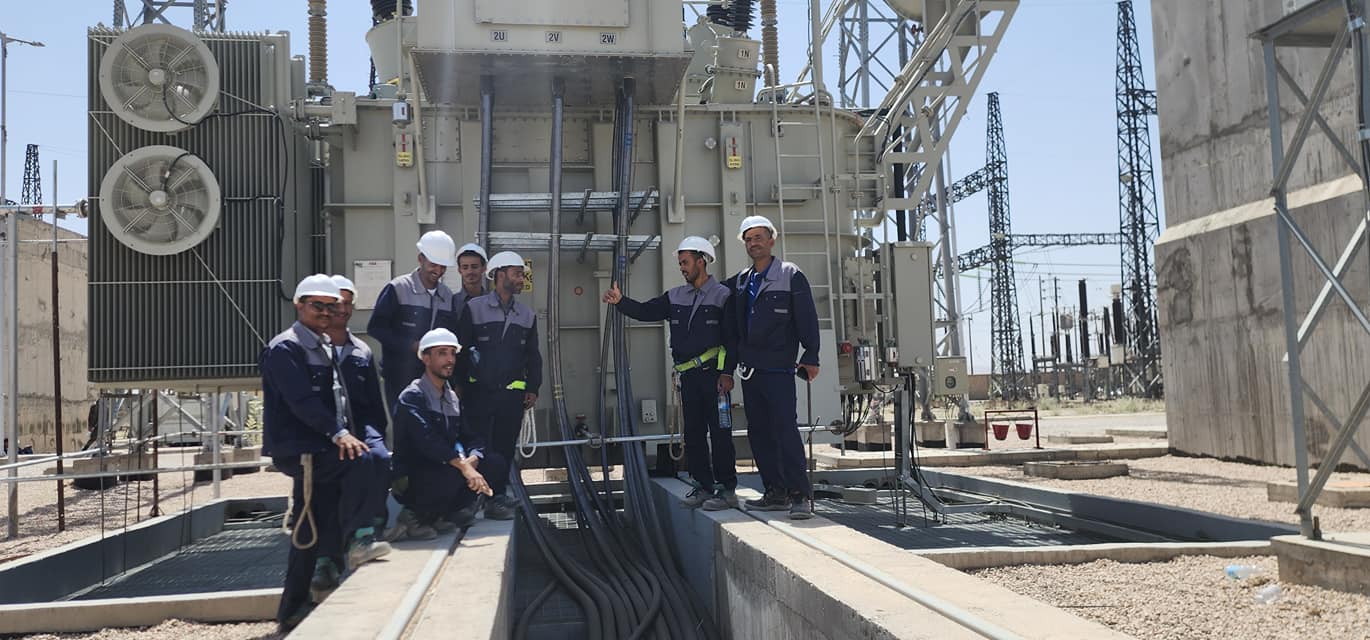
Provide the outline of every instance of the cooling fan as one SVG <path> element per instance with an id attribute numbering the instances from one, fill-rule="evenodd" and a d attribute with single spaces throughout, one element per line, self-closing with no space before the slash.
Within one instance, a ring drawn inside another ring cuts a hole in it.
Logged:
<path id="1" fill-rule="evenodd" d="M 182 130 L 198 122 L 211 112 L 219 96 L 219 68 L 209 48 L 191 32 L 169 25 L 143 25 L 125 32 L 112 41 L 100 61 L 99 81 L 103 99 L 119 118 L 143 130 L 166 133 Z"/>
<path id="2" fill-rule="evenodd" d="M 113 164 L 102 180 L 99 205 L 102 222 L 116 239 L 133 250 L 150 255 L 170 255 L 182 252 L 199 245 L 214 231 L 221 213 L 221 194 L 218 182 L 209 167 L 198 157 L 177 147 L 159 145 L 139 148 L 125 155 Z"/>

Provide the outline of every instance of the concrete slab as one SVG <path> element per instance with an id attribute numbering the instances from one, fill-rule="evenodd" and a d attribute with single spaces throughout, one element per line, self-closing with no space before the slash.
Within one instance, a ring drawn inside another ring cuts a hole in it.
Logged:
<path id="1" fill-rule="evenodd" d="M 460 629 L 463 637 L 503 640 L 512 633 L 511 621 L 516 562 L 516 520 L 504 521 L 480 521 L 468 531 L 434 583 L 412 625 L 411 638 L 434 638 L 453 637 L 455 629 Z M 453 606 L 453 597 L 460 594 L 460 606 Z"/>
<path id="2" fill-rule="evenodd" d="M 842 500 L 857 504 L 876 504 L 877 500 L 877 490 L 863 487 L 844 487 L 840 489 Z"/>
<path id="3" fill-rule="evenodd" d="M 919 449 L 919 460 L 921 465 L 927 467 L 955 467 L 996 465 L 1011 466 L 1031 461 L 1052 460 L 1057 461 L 1115 459 L 1134 459 L 1165 456 L 1170 452 L 1165 444 L 1149 445 L 1114 444 L 1072 448 L 1017 449 L 984 451 L 980 449 L 955 450 Z M 839 449 L 830 445 L 814 445 L 814 457 L 819 469 L 847 469 L 888 467 L 894 464 L 892 452 L 860 452 L 848 450 L 845 454 Z"/>
<path id="4" fill-rule="evenodd" d="M 1321 541 L 1309 540 L 1301 536 L 1278 536 L 1271 539 L 1272 549 L 1278 558 L 1280 579 L 1291 583 L 1318 586 L 1336 590 L 1370 595 L 1370 532 L 1329 534 Z"/>
<path id="5" fill-rule="evenodd" d="M 83 474 L 152 469 L 156 467 L 154 456 L 150 455 L 113 454 L 102 457 L 98 456 L 74 459 L 66 462 L 71 466 L 66 467 L 64 472 L 68 474 Z M 54 466 L 43 471 L 45 475 L 55 474 L 56 470 Z"/>
<path id="6" fill-rule="evenodd" d="M 1151 438 L 1163 439 L 1168 437 L 1168 432 L 1166 427 L 1127 427 L 1123 428 L 1109 428 L 1104 431 L 1106 435 L 1118 437 Z"/>
<path id="7" fill-rule="evenodd" d="M 10 605 L 0 605 L 0 637 L 15 634 L 82 632 L 110 628 L 154 626 L 172 618 L 194 621 L 219 623 L 273 620 L 281 592 L 280 588 L 181 595 Z"/>
<path id="8" fill-rule="evenodd" d="M 1338 508 L 1363 508 L 1370 507 L 1370 482 L 1358 481 L 1329 481 L 1316 500 L 1315 504 Z M 1268 501 L 1294 503 L 1298 502 L 1298 490 L 1296 482 L 1270 482 L 1266 484 Z"/>
<path id="9" fill-rule="evenodd" d="M 1129 469 L 1127 464 L 1123 463 L 1096 461 L 1041 461 L 1023 463 L 1023 472 L 1029 476 L 1068 480 L 1089 479 L 1096 479 L 1128 475 Z"/>
<path id="10" fill-rule="evenodd" d="M 1113 543 L 1026 548 L 1022 547 L 983 547 L 971 549 L 945 549 L 916 551 L 917 554 L 958 570 L 966 571 L 1006 566 L 1062 564 L 1081 564 L 1105 559 L 1125 563 L 1164 562 L 1181 556 L 1208 555 L 1219 557 L 1241 557 L 1271 554 L 1271 544 L 1268 540 L 1244 542 L 1192 543 Z"/>
<path id="11" fill-rule="evenodd" d="M 407 625 L 409 612 L 402 610 L 412 590 L 417 590 L 420 598 L 427 592 L 437 572 L 456 545 L 457 537 L 454 532 L 429 541 L 411 541 L 395 543 L 393 552 L 381 559 L 364 565 L 351 575 L 287 637 L 297 640 L 373 640 L 389 627 L 396 624 L 402 629 Z M 373 615 L 357 615 L 358 611 L 370 611 Z"/>
<path id="12" fill-rule="evenodd" d="M 867 425 L 858 428 L 850 437 L 846 438 L 846 447 L 864 451 L 876 451 L 889 450 L 893 445 L 893 435 L 891 425 Z"/>
<path id="13" fill-rule="evenodd" d="M 1103 626 L 874 539 L 820 517 L 793 524 L 782 514 L 761 513 L 759 520 L 737 510 L 710 512 L 677 510 L 691 524 L 690 539 L 699 539 L 702 522 L 717 540 L 718 551 L 712 554 L 712 577 L 720 622 L 736 638 L 782 637 L 959 639 L 983 637 L 914 599 L 909 594 L 921 594 L 925 602 L 949 604 L 989 624 L 1007 628 L 1024 639 L 1118 639 L 1127 637 Z M 659 504 L 674 504 L 690 487 L 676 480 L 657 480 Z M 791 531 L 841 555 L 850 565 L 787 534 Z M 753 490 L 744 489 L 738 492 L 752 498 Z M 853 567 L 865 567 L 875 573 L 863 573 Z M 677 539 L 684 533 L 675 521 Z M 890 582 L 883 583 L 871 576 L 878 575 Z"/>
<path id="14" fill-rule="evenodd" d="M 1107 444 L 1115 442 L 1113 436 L 1109 435 L 1060 434 L 1046 436 L 1047 444 L 1066 445 L 1095 444 Z"/>

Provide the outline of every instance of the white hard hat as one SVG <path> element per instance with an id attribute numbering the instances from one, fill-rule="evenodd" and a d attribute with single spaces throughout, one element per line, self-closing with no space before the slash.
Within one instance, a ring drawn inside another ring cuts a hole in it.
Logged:
<path id="1" fill-rule="evenodd" d="M 496 254 L 490 259 L 487 265 L 487 278 L 493 279 L 496 272 L 502 268 L 515 266 L 520 267 L 525 267 L 524 259 L 517 253 L 510 251 L 504 251 Z"/>
<path id="2" fill-rule="evenodd" d="M 467 243 L 458 249 L 456 253 L 458 258 L 463 255 L 469 252 L 474 253 L 480 257 L 483 263 L 489 262 L 489 259 L 487 253 L 481 246 L 475 243 Z"/>
<path id="3" fill-rule="evenodd" d="M 702 253 L 706 256 L 706 260 L 711 263 L 717 259 L 712 245 L 707 239 L 697 236 L 688 236 L 683 239 L 676 250 L 677 253 L 684 251 L 692 251 Z"/>
<path id="4" fill-rule="evenodd" d="M 294 302 L 299 303 L 304 297 L 326 297 L 341 300 L 340 289 L 331 276 L 324 274 L 313 274 L 302 279 L 297 286 L 294 295 Z"/>
<path id="5" fill-rule="evenodd" d="M 421 356 L 424 352 L 433 347 L 440 346 L 450 346 L 456 348 L 459 352 L 461 349 L 461 345 L 457 338 L 450 330 L 443 328 L 437 328 L 427 332 L 420 340 L 418 348 L 417 355 Z"/>
<path id="6" fill-rule="evenodd" d="M 441 231 L 430 231 L 422 235 L 416 246 L 421 253 L 431 262 L 448 267 L 456 266 L 456 245 L 449 235 Z"/>
<path id="7" fill-rule="evenodd" d="M 767 218 L 763 216 L 757 216 L 749 216 L 743 219 L 739 228 L 738 237 L 739 241 L 744 240 L 744 235 L 748 230 L 758 227 L 764 227 L 770 230 L 773 236 L 778 235 L 776 228 L 772 222 Z"/>
<path id="8" fill-rule="evenodd" d="M 340 275 L 335 275 L 331 278 L 340 291 L 350 291 L 354 293 L 354 295 L 359 292 L 356 286 L 351 280 L 344 276 Z"/>

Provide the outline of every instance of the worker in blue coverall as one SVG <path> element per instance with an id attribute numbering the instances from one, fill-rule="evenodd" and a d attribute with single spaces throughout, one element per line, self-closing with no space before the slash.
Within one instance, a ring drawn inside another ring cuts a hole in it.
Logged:
<path id="1" fill-rule="evenodd" d="M 457 266 L 456 245 L 449 235 L 441 231 L 429 231 L 418 240 L 418 266 L 413 272 L 396 277 L 382 288 L 367 326 L 367 333 L 381 344 L 381 371 L 385 387 L 385 400 L 392 413 L 399 394 L 408 384 L 423 373 L 421 364 L 414 356 L 419 339 L 429 330 L 439 327 L 453 329 L 460 311 L 455 294 L 442 280 L 448 268 Z"/>
<path id="2" fill-rule="evenodd" d="M 388 461 L 391 455 L 382 437 L 387 423 L 386 409 L 381 394 L 380 379 L 370 347 L 350 331 L 349 324 L 353 314 L 357 287 L 349 278 L 335 274 L 332 279 L 339 289 L 341 298 L 325 333 L 329 340 L 346 388 L 347 407 L 358 425 L 365 427 L 363 440 L 373 454 Z M 342 539 L 331 536 L 320 540 L 311 588 L 311 599 L 319 603 L 339 585 L 344 564 L 340 543 Z M 372 520 L 377 532 L 382 531 L 388 519 L 387 508 L 382 500 L 379 511 Z"/>
<path id="3" fill-rule="evenodd" d="M 707 239 L 691 235 L 682 241 L 677 250 L 678 267 L 686 282 L 644 303 L 623 296 L 615 282 L 602 299 L 628 317 L 641 321 L 670 321 L 670 346 L 682 404 L 684 440 L 688 471 L 696 486 L 681 503 L 687 507 L 714 511 L 737 507 L 735 449 L 730 430 L 720 430 L 719 397 L 730 393 L 734 385 L 732 373 L 736 354 L 734 324 L 725 321 L 731 308 L 731 291 L 708 273 L 707 266 L 716 259 L 714 249 Z"/>
<path id="4" fill-rule="evenodd" d="M 514 297 L 523 291 L 525 280 L 524 261 L 517 253 L 505 251 L 491 257 L 486 276 L 494 281 L 491 293 L 469 300 L 459 319 L 457 337 L 464 347 L 458 360 L 457 379 L 462 382 L 462 410 L 466 420 L 487 439 L 488 449 L 512 465 L 515 447 L 525 411 L 534 407 L 542 378 L 542 363 L 537 336 L 536 316 L 532 310 Z M 487 519 L 511 519 L 515 514 L 515 502 L 505 494 L 509 477 L 487 475 L 495 496 L 485 505 L 484 514 Z"/>
<path id="5" fill-rule="evenodd" d="M 349 407 L 347 387 L 326 332 L 343 296 L 329 275 L 317 274 L 302 279 L 295 291 L 296 323 L 272 339 L 259 359 L 263 388 L 263 453 L 272 457 L 275 467 L 293 479 L 292 544 L 277 619 L 283 631 L 295 627 L 312 608 L 310 588 L 319 554 L 342 548 L 346 571 L 390 552 L 389 544 L 376 540 L 374 518 L 383 509 L 388 487 L 388 459 L 365 442 L 378 436 L 359 421 Z"/>
<path id="6" fill-rule="evenodd" d="M 489 293 L 486 287 L 486 275 L 488 259 L 486 252 L 479 244 L 469 243 L 464 245 L 457 250 L 457 268 L 461 283 L 461 287 L 454 292 L 454 301 L 453 306 L 457 317 L 469 299 Z"/>
<path id="7" fill-rule="evenodd" d="M 410 538 L 415 528 L 432 527 L 435 532 L 446 532 L 473 524 L 478 495 L 493 495 L 485 475 L 498 476 L 507 475 L 507 467 L 498 454 L 486 450 L 483 434 L 463 423 L 458 397 L 449 384 L 462 345 L 452 332 L 438 327 L 421 338 L 417 357 L 424 363 L 425 373 L 414 381 L 400 394 L 394 418 L 397 499 L 405 506 L 400 522 Z"/>
<path id="8" fill-rule="evenodd" d="M 777 233 L 771 221 L 762 216 L 749 216 L 741 222 L 738 238 L 744 243 L 752 264 L 724 283 L 734 293 L 733 318 L 738 335 L 737 373 L 742 382 L 749 440 L 766 492 L 759 498 L 746 501 L 747 508 L 771 511 L 788 511 L 792 520 L 812 518 L 812 498 L 803 446 L 797 427 L 795 375 L 812 382 L 819 373 L 819 334 L 817 312 L 808 280 L 795 264 L 775 259 L 772 255 Z"/>

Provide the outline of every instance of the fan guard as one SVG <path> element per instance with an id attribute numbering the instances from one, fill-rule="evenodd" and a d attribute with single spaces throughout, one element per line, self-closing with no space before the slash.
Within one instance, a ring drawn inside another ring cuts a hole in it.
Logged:
<path id="1" fill-rule="evenodd" d="M 221 215 L 221 193 L 217 179 L 207 165 L 198 157 L 177 147 L 157 145 L 137 149 L 125 155 L 113 164 L 102 180 L 99 205 L 102 222 L 112 235 L 123 244 L 138 252 L 151 255 L 173 255 L 197 246 L 214 231 Z"/>
<path id="2" fill-rule="evenodd" d="M 110 43 L 100 61 L 99 80 L 103 99 L 119 118 L 143 130 L 166 133 L 183 130 L 203 119 L 215 106 L 219 93 L 219 68 L 209 48 L 191 32 L 169 25 L 152 24 L 140 26 L 125 32 Z"/>

